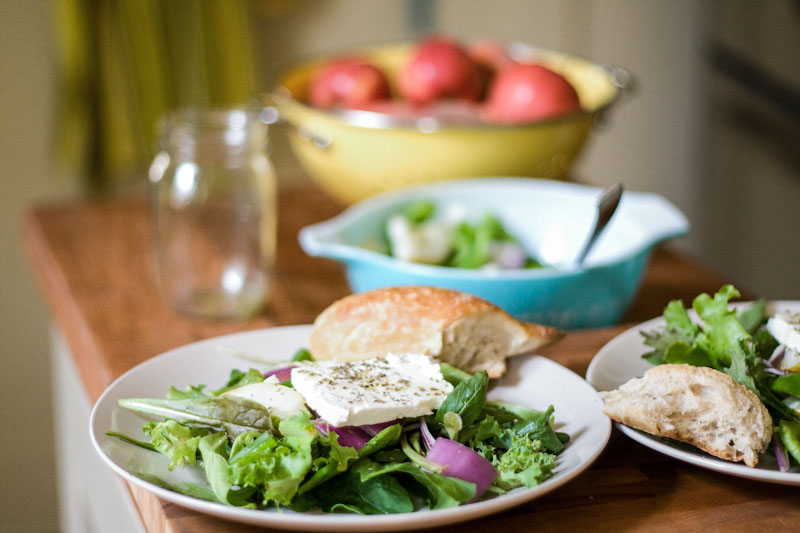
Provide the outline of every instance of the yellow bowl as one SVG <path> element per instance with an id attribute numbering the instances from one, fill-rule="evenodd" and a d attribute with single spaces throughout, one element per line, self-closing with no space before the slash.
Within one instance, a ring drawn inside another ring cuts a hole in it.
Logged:
<path id="1" fill-rule="evenodd" d="M 309 175 L 334 197 L 346 203 L 353 203 L 380 192 L 405 186 L 461 177 L 486 176 L 516 176 L 564 179 L 601 113 L 606 112 L 627 84 L 627 73 L 623 70 L 593 63 L 574 56 L 515 43 L 508 48 L 514 59 L 537 61 L 562 74 L 572 83 L 579 95 L 583 111 L 559 118 L 516 125 L 462 124 L 448 124 L 422 119 L 412 123 L 402 122 L 387 114 L 367 111 L 324 111 L 305 104 L 307 91 L 314 74 L 330 57 L 318 58 L 296 66 L 281 78 L 278 90 L 269 97 L 281 120 L 291 125 L 289 136 L 293 152 Z M 349 53 L 373 63 L 386 72 L 395 89 L 398 74 L 411 53 L 413 45 L 406 43 L 369 48 Z"/>

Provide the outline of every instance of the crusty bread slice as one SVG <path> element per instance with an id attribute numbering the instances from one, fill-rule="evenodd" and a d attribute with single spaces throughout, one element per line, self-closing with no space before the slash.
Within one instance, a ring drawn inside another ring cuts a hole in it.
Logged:
<path id="1" fill-rule="evenodd" d="M 391 353 L 413 353 L 429 355 L 471 373 L 486 369 L 490 377 L 498 377 L 506 371 L 506 357 L 531 351 L 562 338 L 563 333 L 555 328 L 519 321 L 498 307 L 482 299 L 462 292 L 434 287 L 406 286 L 380 289 L 348 296 L 333 303 L 316 318 L 310 338 L 310 350 L 317 360 L 350 361 L 382 356 Z"/>
<path id="2" fill-rule="evenodd" d="M 678 364 L 664 364 L 649 369 L 642 378 L 633 378 L 615 390 L 600 393 L 605 402 L 604 413 L 613 419 L 651 434 L 670 438 L 689 443 L 715 456 L 732 461 L 742 461 L 751 468 L 758 463 L 760 453 L 766 450 L 772 437 L 772 421 L 768 411 L 755 394 L 729 376 L 712 368 Z"/>

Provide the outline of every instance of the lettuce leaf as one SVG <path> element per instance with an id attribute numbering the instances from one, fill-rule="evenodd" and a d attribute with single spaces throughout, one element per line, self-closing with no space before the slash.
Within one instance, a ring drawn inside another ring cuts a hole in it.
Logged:
<path id="1" fill-rule="evenodd" d="M 742 341 L 750 340 L 751 336 L 738 319 L 736 309 L 728 309 L 729 299 L 741 297 L 739 291 L 731 285 L 725 285 L 712 297 L 706 293 L 697 296 L 693 302 L 693 306 L 698 315 L 704 322 L 704 327 L 697 335 L 695 341 L 697 345 L 708 353 L 715 368 L 728 367 L 733 362 L 732 357 L 736 359 L 734 373 L 741 375 L 743 359 Z"/>
<path id="2" fill-rule="evenodd" d="M 255 503 L 251 502 L 250 498 L 255 492 L 255 488 L 241 488 L 236 486 L 228 474 L 228 462 L 225 453 L 228 437 L 225 432 L 219 432 L 202 437 L 198 445 L 203 461 L 203 466 L 208 480 L 217 499 L 223 503 L 234 506 L 256 508 Z"/>
<path id="3" fill-rule="evenodd" d="M 195 465 L 200 438 L 210 433 L 207 429 L 192 428 L 181 424 L 174 420 L 167 420 L 160 422 L 150 422 L 144 425 L 142 429 L 150 438 L 152 446 L 158 451 L 170 459 L 169 470 L 173 470 L 175 466 Z"/>
<path id="4" fill-rule="evenodd" d="M 530 488 L 539 484 L 550 476 L 556 465 L 556 455 L 545 452 L 541 441 L 533 439 L 526 435 L 515 435 L 510 448 L 501 456 L 493 461 L 493 465 L 498 469 L 498 477 L 495 481 L 495 485 L 504 490 L 509 490 L 522 486 Z"/>

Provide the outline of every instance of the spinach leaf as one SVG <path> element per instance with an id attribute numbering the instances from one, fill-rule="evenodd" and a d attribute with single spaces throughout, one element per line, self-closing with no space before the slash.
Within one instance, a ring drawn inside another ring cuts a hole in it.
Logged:
<path id="1" fill-rule="evenodd" d="M 707 352 L 697 346 L 687 344 L 686 342 L 677 341 L 668 346 L 664 353 L 664 362 L 670 364 L 689 364 L 695 366 L 712 366 L 712 362 Z"/>
<path id="2" fill-rule="evenodd" d="M 454 366 L 444 362 L 440 363 L 440 370 L 445 380 L 455 387 L 462 382 L 468 380 L 471 376 L 471 374 L 461 370 Z"/>
<path id="3" fill-rule="evenodd" d="M 219 395 L 229 390 L 253 383 L 259 383 L 264 381 L 264 376 L 260 371 L 251 368 L 246 372 L 236 369 L 232 369 L 228 382 L 221 388 L 213 392 L 214 395 Z"/>
<path id="4" fill-rule="evenodd" d="M 800 464 L 800 422 L 790 422 L 785 420 L 781 420 L 778 429 L 780 438 L 786 449 L 798 464 Z"/>
<path id="5" fill-rule="evenodd" d="M 564 444 L 550 424 L 550 420 L 554 411 L 554 407 L 552 405 L 548 407 L 547 411 L 539 415 L 516 423 L 512 427 L 505 440 L 506 448 L 509 449 L 513 446 L 513 436 L 519 437 L 524 436 L 532 440 L 539 440 L 547 451 L 556 454 L 561 453 L 565 448 Z"/>
<path id="6" fill-rule="evenodd" d="M 157 476 L 144 472 L 136 472 L 136 476 L 144 480 L 171 491 L 188 496 L 208 501 L 221 503 L 212 490 L 204 486 L 189 482 L 179 482 L 173 483 L 165 480 Z"/>
<path id="7" fill-rule="evenodd" d="M 380 476 L 364 479 L 355 471 L 350 471 L 333 479 L 316 489 L 314 494 L 323 510 L 329 512 L 335 512 L 341 510 L 366 514 L 389 514 L 410 512 L 415 509 L 408 493 L 393 476 Z"/>
<path id="8" fill-rule="evenodd" d="M 331 460 L 330 454 L 327 462 L 319 462 L 323 465 L 307 480 L 299 488 L 298 493 L 302 495 L 333 478 L 345 470 L 353 459 L 366 457 L 389 446 L 392 446 L 398 442 L 402 434 L 402 428 L 400 424 L 395 424 L 384 429 L 368 441 L 366 445 L 356 451 L 352 448 L 338 446 L 338 435 L 334 432 L 329 432 L 329 447 L 337 447 L 352 451 L 353 455 L 341 451 L 337 453 L 334 449 L 334 457 L 339 457 L 339 460 Z"/>
<path id="9" fill-rule="evenodd" d="M 737 318 L 744 328 L 749 334 L 754 335 L 762 324 L 765 322 L 766 316 L 766 299 L 761 299 L 746 308 L 739 311 Z"/>
<path id="10" fill-rule="evenodd" d="M 315 361 L 311 353 L 308 349 L 302 348 L 297 350 L 291 359 L 291 361 L 295 362 L 308 361 Z"/>
<path id="11" fill-rule="evenodd" d="M 475 484 L 461 479 L 424 471 L 418 466 L 410 462 L 406 462 L 390 464 L 380 464 L 368 459 L 362 459 L 352 466 L 351 472 L 361 475 L 361 480 L 369 480 L 382 477 L 391 477 L 385 475 L 393 473 L 402 473 L 410 476 L 425 488 L 428 494 L 426 502 L 431 509 L 440 509 L 457 506 L 462 503 L 470 501 L 475 496 L 476 488 Z"/>
<path id="12" fill-rule="evenodd" d="M 501 424 L 523 420 L 529 420 L 545 416 L 545 412 L 540 411 L 528 408 L 518 404 L 508 402 L 496 401 L 486 401 L 484 410 L 486 414 L 490 415 Z"/>
<path id="13" fill-rule="evenodd" d="M 450 412 L 454 412 L 460 416 L 463 425 L 468 425 L 474 422 L 480 414 L 484 406 L 485 402 L 488 385 L 488 375 L 486 371 L 479 371 L 467 380 L 457 385 L 444 401 L 436 413 L 434 421 L 439 426 L 443 425 L 445 413 Z"/>
<path id="14" fill-rule="evenodd" d="M 787 374 L 779 377 L 771 384 L 771 388 L 774 392 L 792 395 L 800 397 L 800 373 L 793 373 L 791 374 Z"/>

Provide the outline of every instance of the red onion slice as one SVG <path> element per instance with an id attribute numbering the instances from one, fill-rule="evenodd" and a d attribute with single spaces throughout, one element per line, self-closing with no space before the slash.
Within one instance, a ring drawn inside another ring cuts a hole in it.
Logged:
<path id="1" fill-rule="evenodd" d="M 391 421 L 380 423 L 358 426 L 359 429 L 371 437 L 375 436 L 388 427 L 400 423 L 399 419 Z"/>
<path id="2" fill-rule="evenodd" d="M 435 443 L 435 439 L 430 431 L 428 426 L 424 417 L 420 418 L 420 431 L 427 450 L 433 447 Z"/>
<path id="3" fill-rule="evenodd" d="M 274 375 L 280 383 L 287 381 L 291 379 L 291 373 L 293 366 L 287 366 L 270 370 L 264 373 L 263 375 L 265 379 L 269 377 Z"/>
<path id="4" fill-rule="evenodd" d="M 316 429 L 322 434 L 327 436 L 331 430 L 338 435 L 338 443 L 343 446 L 353 447 L 357 450 L 361 448 L 367 444 L 372 437 L 358 427 L 351 426 L 345 427 L 337 427 L 322 421 L 315 423 Z"/>
<path id="5" fill-rule="evenodd" d="M 786 472 L 790 470 L 790 465 L 788 455 L 783 445 L 779 436 L 776 433 L 773 437 L 773 447 L 776 457 L 778 465 L 779 472 Z"/>
<path id="6" fill-rule="evenodd" d="M 447 466 L 442 474 L 474 483 L 477 488 L 475 497 L 472 501 L 476 500 L 484 493 L 497 477 L 498 473 L 494 466 L 486 459 L 472 449 L 456 441 L 439 436 L 425 458 L 429 460 Z"/>

